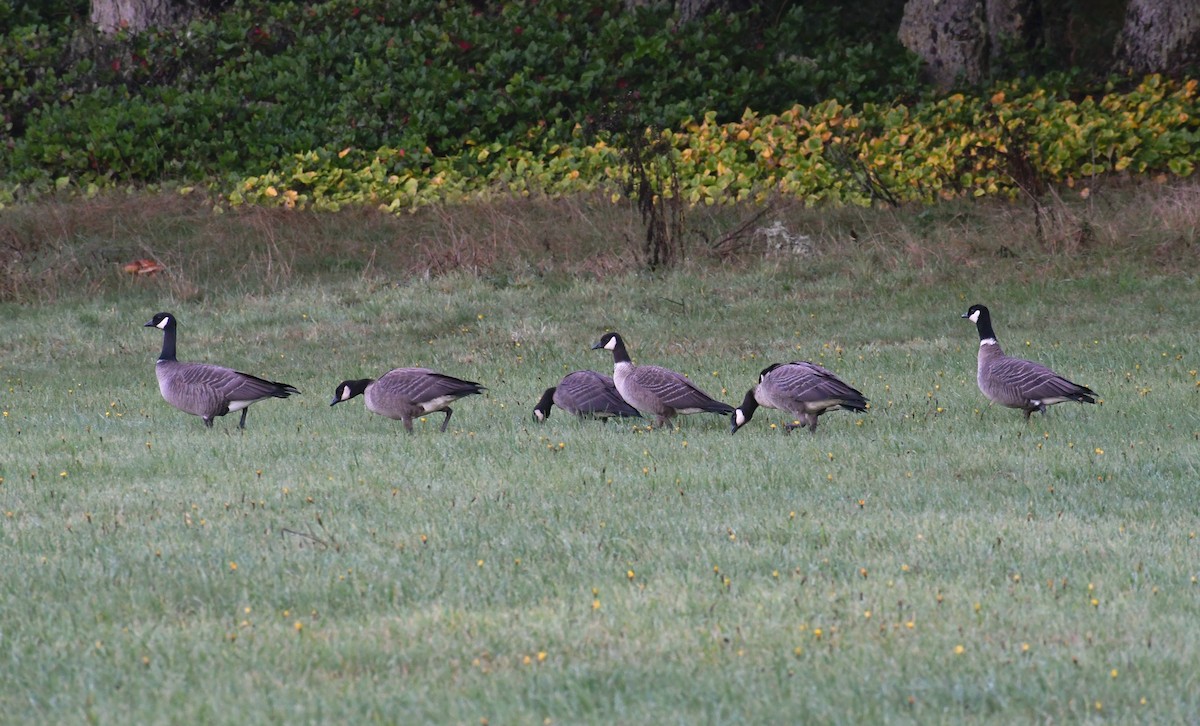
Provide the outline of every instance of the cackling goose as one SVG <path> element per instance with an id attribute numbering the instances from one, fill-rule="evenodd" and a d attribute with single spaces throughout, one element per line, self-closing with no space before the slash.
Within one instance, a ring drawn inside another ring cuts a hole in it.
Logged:
<path id="1" fill-rule="evenodd" d="M 301 392 L 291 385 L 267 380 L 220 366 L 202 363 L 179 362 L 176 357 L 177 320 L 171 313 L 159 312 L 143 327 L 154 327 L 163 331 L 163 346 L 155 367 L 161 395 L 170 404 L 180 410 L 201 417 L 206 427 L 213 427 L 213 418 L 241 410 L 239 428 L 244 428 L 249 405 L 268 398 L 285 398 Z"/>
<path id="2" fill-rule="evenodd" d="M 840 410 L 866 411 L 867 400 L 861 393 L 821 366 L 807 361 L 796 361 L 788 363 L 774 363 L 760 372 L 758 384 L 747 392 L 741 406 L 736 409 L 731 417 L 731 434 L 750 421 L 757 407 L 762 406 L 787 412 L 802 423 L 785 425 L 785 432 L 804 425 L 815 433 L 819 416 L 829 411 Z"/>
<path id="3" fill-rule="evenodd" d="M 613 353 L 615 387 L 625 401 L 641 412 L 655 414 L 657 426 L 661 426 L 678 414 L 691 414 L 703 412 L 731 415 L 733 407 L 712 398 L 702 391 L 682 374 L 657 366 L 635 366 L 631 361 L 621 337 L 615 333 L 607 333 L 591 348 L 608 350 Z"/>
<path id="4" fill-rule="evenodd" d="M 368 411 L 390 418 L 402 420 L 405 428 L 410 434 L 413 430 L 413 418 L 439 411 L 446 412 L 440 431 L 445 432 L 452 413 L 449 404 L 465 396 L 482 393 L 486 388 L 477 383 L 460 379 L 424 368 L 396 368 L 376 379 L 345 380 L 336 387 L 331 406 L 363 394 Z"/>
<path id="5" fill-rule="evenodd" d="M 565 375 L 557 386 L 546 389 L 533 411 L 534 418 L 540 422 L 548 418 L 553 405 L 557 405 L 565 411 L 580 418 L 596 418 L 604 420 L 611 417 L 640 417 L 639 413 L 620 396 L 611 377 L 589 370 L 580 370 Z"/>
<path id="6" fill-rule="evenodd" d="M 993 331 L 988 307 L 974 304 L 962 317 L 975 323 L 980 337 L 977 376 L 978 387 L 988 399 L 1003 406 L 1022 409 L 1027 422 L 1035 409 L 1045 414 L 1048 406 L 1067 401 L 1095 404 L 1096 393 L 1089 388 L 1070 381 L 1041 364 L 1005 355 L 1001 348 Z"/>

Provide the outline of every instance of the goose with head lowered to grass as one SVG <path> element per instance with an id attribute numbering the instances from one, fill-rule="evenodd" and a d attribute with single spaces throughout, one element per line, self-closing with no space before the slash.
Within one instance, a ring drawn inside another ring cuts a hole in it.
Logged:
<path id="1" fill-rule="evenodd" d="M 579 370 L 565 375 L 556 387 L 547 388 L 533 410 L 533 417 L 540 422 L 548 418 L 554 405 L 579 418 L 594 418 L 604 420 L 614 417 L 640 417 L 639 412 L 631 406 L 620 396 L 611 377 L 589 370 Z"/>
<path id="2" fill-rule="evenodd" d="M 731 415 L 731 433 L 735 433 L 750 420 L 759 406 L 781 410 L 800 420 L 799 424 L 785 423 L 785 431 L 790 433 L 795 427 L 807 426 L 814 433 L 820 416 L 828 411 L 841 410 L 866 411 L 868 400 L 857 390 L 820 365 L 805 361 L 796 361 L 788 363 L 775 363 L 760 371 L 758 384 L 747 392 L 742 404 Z"/>
<path id="3" fill-rule="evenodd" d="M 678 414 L 691 414 L 704 412 L 728 415 L 734 411 L 733 407 L 710 397 L 683 375 L 665 368 L 650 365 L 634 366 L 619 334 L 610 332 L 603 335 L 591 349 L 603 349 L 612 352 L 614 361 L 614 384 L 621 397 L 634 408 L 643 413 L 653 414 L 656 418 L 656 426 L 662 426 Z"/>
<path id="4" fill-rule="evenodd" d="M 242 410 L 238 427 L 244 429 L 249 405 L 268 398 L 285 398 L 301 392 L 291 385 L 267 380 L 218 365 L 178 361 L 176 355 L 177 319 L 172 313 L 159 312 L 143 327 L 154 327 L 163 331 L 163 346 L 155 367 L 161 395 L 170 404 L 180 410 L 201 417 L 206 427 L 213 427 L 213 418 Z"/>
<path id="5" fill-rule="evenodd" d="M 1048 406 L 1068 401 L 1095 404 L 1097 394 L 1090 388 L 1074 383 L 1039 363 L 1008 356 L 1002 350 L 993 331 L 988 308 L 982 305 L 975 304 L 962 317 L 975 323 L 980 337 L 980 346 L 978 354 L 977 383 L 982 393 L 990 400 L 1003 406 L 1022 409 L 1026 422 L 1035 409 L 1045 414 Z"/>
<path id="6" fill-rule="evenodd" d="M 478 383 L 460 379 L 425 368 L 416 367 L 393 369 L 377 379 L 344 380 L 336 387 L 331 406 L 363 394 L 367 410 L 394 420 L 402 420 L 405 429 L 411 434 L 413 430 L 413 419 L 431 413 L 441 411 L 446 414 L 440 429 L 444 433 L 452 414 L 451 403 L 466 396 L 482 393 L 486 388 Z"/>

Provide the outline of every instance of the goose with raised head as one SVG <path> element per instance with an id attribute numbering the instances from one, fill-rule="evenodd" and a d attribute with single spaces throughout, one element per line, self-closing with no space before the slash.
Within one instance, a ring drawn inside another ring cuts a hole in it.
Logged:
<path id="1" fill-rule="evenodd" d="M 570 373 L 563 377 L 557 386 L 546 389 L 533 410 L 533 417 L 540 422 L 548 418 L 554 404 L 578 418 L 594 418 L 604 420 L 614 417 L 640 417 L 639 412 L 631 406 L 620 396 L 611 377 L 589 370 L 578 370 Z"/>
<path id="2" fill-rule="evenodd" d="M 1049 368 L 1036 362 L 1007 356 L 1001 348 L 992 327 L 989 310 L 986 306 L 975 304 L 962 317 L 976 324 L 980 340 L 978 356 L 977 381 L 979 389 L 990 400 L 1003 406 L 1022 409 L 1026 422 L 1034 410 L 1045 414 L 1048 406 L 1068 401 L 1095 404 L 1097 394 L 1090 388 L 1070 381 Z"/>
<path id="3" fill-rule="evenodd" d="M 434 412 L 445 412 L 445 417 L 439 430 L 445 432 L 453 411 L 449 404 L 463 397 L 481 393 L 487 389 L 481 384 L 457 378 L 425 368 L 395 368 L 377 379 L 344 380 L 336 387 L 331 407 L 363 394 L 367 410 L 382 416 L 401 421 L 408 432 L 413 433 L 413 419 Z"/>
<path id="4" fill-rule="evenodd" d="M 301 392 L 289 384 L 271 381 L 221 366 L 202 363 L 178 361 L 176 355 L 177 319 L 172 313 L 160 312 L 143 326 L 157 328 L 163 332 L 163 346 L 155 367 L 161 395 L 169 404 L 182 411 L 201 417 L 206 427 L 213 427 L 213 418 L 240 410 L 241 415 L 238 427 L 244 429 L 249 406 L 258 401 L 270 398 L 285 398 Z"/>
<path id="5" fill-rule="evenodd" d="M 795 361 L 787 363 L 775 363 L 760 371 L 758 384 L 748 390 L 742 403 L 731 415 L 731 433 L 735 433 L 750 420 L 759 406 L 785 411 L 801 423 L 785 423 L 785 431 L 789 432 L 798 427 L 806 426 L 814 433 L 820 416 L 830 411 L 841 410 L 866 411 L 868 401 L 861 392 L 846 383 L 824 367 L 807 361 Z"/>
<path id="6" fill-rule="evenodd" d="M 662 426 L 679 414 L 712 413 L 728 415 L 734 411 L 733 407 L 714 399 L 700 389 L 682 374 L 659 366 L 645 365 L 635 366 L 629 356 L 622 338 L 618 333 L 606 333 L 591 348 L 608 350 L 612 353 L 614 361 L 614 384 L 621 397 L 635 409 L 641 412 L 655 415 L 656 426 Z"/>

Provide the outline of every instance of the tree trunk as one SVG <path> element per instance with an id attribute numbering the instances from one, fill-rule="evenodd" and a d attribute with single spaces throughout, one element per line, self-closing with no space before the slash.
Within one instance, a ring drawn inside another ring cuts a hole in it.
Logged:
<path id="1" fill-rule="evenodd" d="M 926 71 L 934 85 L 947 89 L 960 80 L 974 84 L 984 77 L 987 46 L 984 32 L 985 20 L 983 0 L 907 0 L 899 32 L 900 43 L 924 60 Z"/>
<path id="2" fill-rule="evenodd" d="M 1035 23 L 1031 22 L 1037 12 L 1039 0 L 907 0 L 899 33 L 902 44 L 925 61 L 927 73 L 934 84 L 944 89 L 959 81 L 975 84 L 985 80 L 993 71 L 1005 68 L 1008 54 L 1032 49 L 1037 41 Z"/>
<path id="3" fill-rule="evenodd" d="M 1031 50 L 1037 41 L 1032 19 L 1036 10 L 1036 0 L 986 0 L 986 28 L 988 39 L 988 60 L 991 70 L 1002 69 L 1008 67 L 1007 58 L 1011 53 Z"/>
<path id="4" fill-rule="evenodd" d="M 1118 38 L 1115 52 L 1118 69 L 1135 73 L 1174 72 L 1200 61 L 1200 4 L 1195 0 L 1131 0 L 1126 8 L 1123 28 Z"/>
<path id="5" fill-rule="evenodd" d="M 724 0 L 670 0 L 670 4 L 679 15 L 679 22 L 685 23 L 714 11 L 724 8 L 728 3 Z M 625 0 L 624 4 L 627 11 L 640 7 L 658 4 L 663 0 Z"/>
<path id="6" fill-rule="evenodd" d="M 91 21 L 102 33 L 112 33 L 122 30 L 132 33 L 136 33 L 150 27 L 165 27 L 171 25 L 186 14 L 188 4 L 175 0 L 91 0 Z"/>

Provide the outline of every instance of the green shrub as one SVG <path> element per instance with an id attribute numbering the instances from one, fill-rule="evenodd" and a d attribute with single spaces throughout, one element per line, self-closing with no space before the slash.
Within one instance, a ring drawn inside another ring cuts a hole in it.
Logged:
<path id="1" fill-rule="evenodd" d="M 868 38 L 851 42 L 832 33 L 833 14 L 809 15 L 794 7 L 767 22 L 753 14 L 720 14 L 678 26 L 659 8 L 624 12 L 620 0 L 532 0 L 494 4 L 331 0 L 323 3 L 245 2 L 179 29 L 100 38 L 83 25 L 73 34 L 41 30 L 13 32 L 0 48 L 0 106 L 12 137 L 0 154 L 0 176 L 33 185 L 62 177 L 85 183 L 192 181 L 265 173 L 293 154 L 317 150 L 327 154 L 351 148 L 359 161 L 367 161 L 362 151 L 385 147 L 406 150 L 401 166 L 415 170 L 473 145 L 522 146 L 529 131 L 567 143 L 577 127 L 603 128 L 616 116 L 663 128 L 712 110 L 723 120 L 737 119 L 745 108 L 780 108 L 837 95 L 880 100 L 915 90 L 916 69 L 894 42 Z"/>

